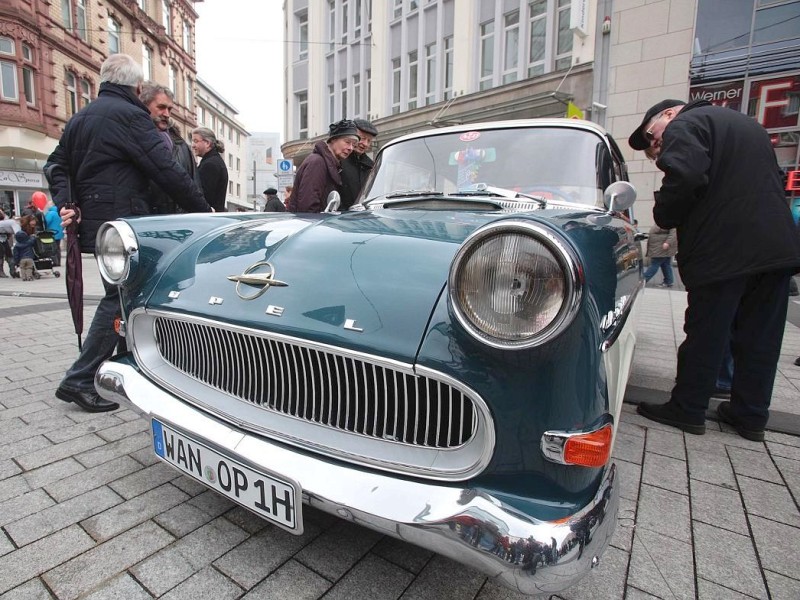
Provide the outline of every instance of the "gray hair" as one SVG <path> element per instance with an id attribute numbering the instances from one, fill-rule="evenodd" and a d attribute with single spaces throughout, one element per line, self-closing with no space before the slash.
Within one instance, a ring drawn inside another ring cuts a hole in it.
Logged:
<path id="1" fill-rule="evenodd" d="M 132 57 L 124 54 L 113 54 L 103 62 L 100 71 L 100 83 L 106 82 L 131 87 L 137 87 L 144 79 L 142 68 Z"/>
<path id="2" fill-rule="evenodd" d="M 220 153 L 224 153 L 224 146 L 223 142 L 217 139 L 215 134 L 211 129 L 204 127 L 198 127 L 192 130 L 192 135 L 198 135 L 202 139 L 209 143 Z"/>
<path id="3" fill-rule="evenodd" d="M 145 105 L 149 105 L 155 98 L 158 94 L 165 94 L 170 100 L 174 102 L 174 93 L 168 87 L 152 81 L 144 81 L 139 97 L 140 101 Z"/>

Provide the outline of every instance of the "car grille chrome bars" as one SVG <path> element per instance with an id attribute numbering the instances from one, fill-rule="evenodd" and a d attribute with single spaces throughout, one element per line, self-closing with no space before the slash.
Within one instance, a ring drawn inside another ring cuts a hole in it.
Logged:
<path id="1" fill-rule="evenodd" d="M 154 321 L 155 342 L 161 358 L 178 371 L 229 396 L 264 409 L 341 431 L 422 448 L 451 449 L 460 447 L 472 439 L 478 428 L 478 412 L 472 400 L 456 387 L 432 377 L 416 375 L 354 357 L 206 323 L 200 323 L 159 316 Z"/>

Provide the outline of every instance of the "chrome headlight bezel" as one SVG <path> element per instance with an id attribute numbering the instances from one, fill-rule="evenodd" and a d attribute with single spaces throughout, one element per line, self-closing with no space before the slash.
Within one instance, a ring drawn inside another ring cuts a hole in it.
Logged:
<path id="1" fill-rule="evenodd" d="M 583 273 L 578 256 L 574 249 L 553 230 L 536 222 L 517 220 L 505 220 L 492 223 L 477 230 L 466 239 L 452 261 L 448 279 L 448 292 L 451 309 L 460 325 L 473 337 L 482 343 L 494 348 L 508 350 L 520 350 L 538 346 L 556 337 L 572 323 L 579 309 L 584 288 Z M 480 327 L 476 321 L 468 316 L 470 311 L 463 306 L 459 298 L 459 291 L 465 266 L 474 255 L 475 248 L 493 238 L 505 235 L 517 235 L 528 236 L 545 248 L 562 271 L 564 284 L 563 299 L 556 315 L 541 329 L 530 335 L 516 339 L 510 339 L 498 337 Z"/>
<path id="2" fill-rule="evenodd" d="M 129 279 L 133 271 L 133 263 L 132 259 L 138 252 L 138 242 L 134 232 L 130 226 L 123 221 L 110 221 L 102 224 L 98 230 L 96 238 L 96 258 L 101 276 L 108 283 L 114 285 L 122 285 Z"/>

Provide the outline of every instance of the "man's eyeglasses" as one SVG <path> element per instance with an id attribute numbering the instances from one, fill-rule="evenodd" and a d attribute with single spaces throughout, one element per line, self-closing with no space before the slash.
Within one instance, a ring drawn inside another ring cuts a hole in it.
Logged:
<path id="1" fill-rule="evenodd" d="M 644 132 L 644 136 L 647 141 L 651 142 L 655 139 L 654 137 L 653 130 L 656 124 L 660 118 L 664 116 L 665 112 L 662 112 L 654 118 L 649 128 Z"/>

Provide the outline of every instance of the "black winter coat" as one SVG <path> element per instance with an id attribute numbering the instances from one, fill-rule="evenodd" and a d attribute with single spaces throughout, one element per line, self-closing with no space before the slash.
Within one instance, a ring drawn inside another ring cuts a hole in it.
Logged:
<path id="1" fill-rule="evenodd" d="M 665 174 L 654 208 L 655 222 L 664 229 L 678 228 L 678 262 L 681 278 L 687 288 L 763 272 L 800 269 L 800 239 L 785 198 L 780 171 L 767 131 L 751 117 L 729 108 L 713 106 L 705 101 L 695 101 L 685 106 L 666 127 L 663 133 L 661 150 L 656 164 Z"/>
<path id="2" fill-rule="evenodd" d="M 341 162 L 341 177 L 342 181 L 341 192 L 341 205 L 340 210 L 344 211 L 348 209 L 354 204 L 366 181 L 374 165 L 374 161 L 370 157 L 365 154 L 359 154 L 353 151 L 347 158 Z"/>
<path id="3" fill-rule="evenodd" d="M 168 193 L 188 212 L 206 212 L 211 211 L 200 190 L 182 168 L 176 165 L 151 119 L 149 112 L 136 96 L 133 88 L 105 82 L 100 87 L 98 97 L 69 120 L 58 145 L 45 164 L 45 173 L 52 164 L 63 167 L 53 171 L 50 180 L 50 191 L 59 210 L 70 199 L 79 205 L 81 213 L 79 232 L 82 252 L 94 252 L 97 229 L 104 222 L 127 216 L 150 214 L 149 185 L 151 180 Z M 73 184 L 70 192 L 68 176 Z"/>
<path id="4" fill-rule="evenodd" d="M 213 207 L 216 212 L 224 212 L 228 187 L 228 172 L 224 160 L 217 150 L 212 148 L 202 157 L 198 167 L 198 171 L 204 195 L 208 203 Z"/>
<path id="5" fill-rule="evenodd" d="M 326 207 L 328 194 L 335 190 L 341 192 L 341 181 L 339 160 L 334 156 L 325 141 L 317 141 L 310 155 L 304 159 L 295 176 L 294 183 L 294 189 L 289 201 L 289 212 L 321 213 Z"/>
<path id="6" fill-rule="evenodd" d="M 171 153 L 172 157 L 187 173 L 200 188 L 201 184 L 194 156 L 190 147 L 181 136 L 179 131 L 176 127 L 172 127 L 168 131 L 173 144 Z M 183 212 L 175 201 L 166 193 L 152 182 L 150 187 L 151 203 L 151 207 L 153 214 L 173 214 Z"/>

